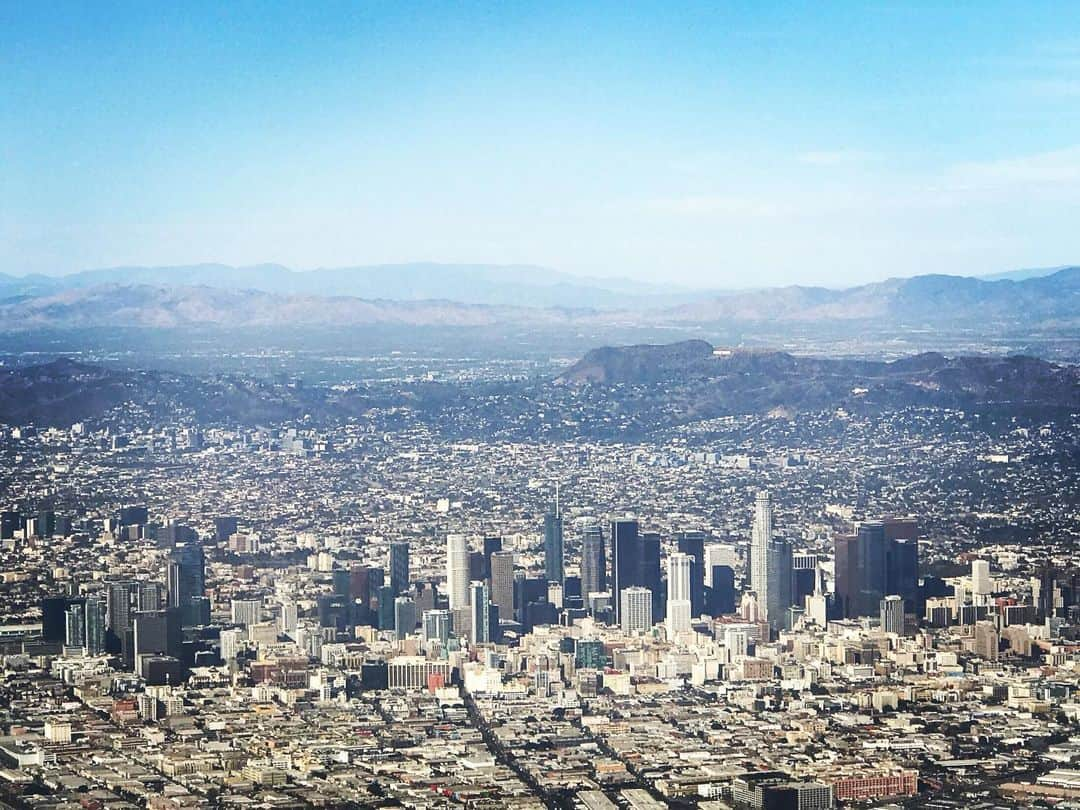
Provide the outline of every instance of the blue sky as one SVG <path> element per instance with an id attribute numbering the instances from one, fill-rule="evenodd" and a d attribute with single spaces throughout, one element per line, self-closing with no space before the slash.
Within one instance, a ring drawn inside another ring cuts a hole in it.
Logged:
<path id="1" fill-rule="evenodd" d="M 840 285 L 923 272 L 981 273 L 1080 261 L 1080 3 L 773 3 L 317 4 L 137 4 L 6 3 L 0 11 L 0 273 L 60 272 L 122 264 L 279 262 L 299 268 L 418 260 L 540 264 L 583 275 L 614 275 L 714 287 L 794 283 Z"/>

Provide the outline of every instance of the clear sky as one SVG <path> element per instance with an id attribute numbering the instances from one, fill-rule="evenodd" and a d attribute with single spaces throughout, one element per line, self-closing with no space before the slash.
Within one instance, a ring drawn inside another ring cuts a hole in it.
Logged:
<path id="1" fill-rule="evenodd" d="M 1080 262 L 1080 2 L 807 3 L 400 3 L 153 3 L 0 3 L 0 273 L 61 272 L 121 264 L 280 262 L 298 268 L 417 260 L 539 264 L 587 275 L 618 275 L 714 287 L 791 283 L 845 284 L 930 271 L 977 273 Z"/>

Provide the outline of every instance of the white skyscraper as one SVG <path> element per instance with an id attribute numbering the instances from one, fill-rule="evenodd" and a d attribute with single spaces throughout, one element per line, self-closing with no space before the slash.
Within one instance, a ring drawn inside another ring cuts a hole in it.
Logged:
<path id="1" fill-rule="evenodd" d="M 469 603 L 469 552 L 465 536 L 460 534 L 447 534 L 447 592 L 450 611 L 468 609 Z"/>
<path id="2" fill-rule="evenodd" d="M 631 586 L 622 590 L 620 594 L 621 603 L 620 622 L 623 631 L 627 633 L 645 632 L 652 627 L 652 592 L 647 588 L 636 586 Z"/>
<path id="3" fill-rule="evenodd" d="M 972 593 L 975 600 L 978 603 L 992 594 L 992 587 L 989 564 L 987 560 L 976 559 L 972 561 L 971 577 L 972 583 Z"/>
<path id="4" fill-rule="evenodd" d="M 673 553 L 668 556 L 668 598 L 666 623 L 670 634 L 687 631 L 691 629 L 691 613 L 692 609 L 690 596 L 692 555 L 682 553 Z"/>
<path id="5" fill-rule="evenodd" d="M 713 568 L 717 566 L 729 566 L 734 572 L 736 568 L 737 558 L 734 546 L 725 544 L 709 544 L 705 546 L 704 580 L 706 586 L 713 587 Z"/>
<path id="6" fill-rule="evenodd" d="M 773 517 L 771 497 L 767 491 L 760 491 L 756 497 L 754 523 L 753 521 L 750 561 L 750 570 L 751 588 L 756 594 L 759 607 L 764 610 L 768 604 L 768 547 L 773 534 Z"/>

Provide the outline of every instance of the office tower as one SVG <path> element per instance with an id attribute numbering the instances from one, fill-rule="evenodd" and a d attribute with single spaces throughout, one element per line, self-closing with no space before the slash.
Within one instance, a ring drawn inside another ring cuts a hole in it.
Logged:
<path id="1" fill-rule="evenodd" d="M 756 593 L 759 606 L 768 606 L 768 545 L 773 533 L 773 511 L 770 493 L 762 491 L 757 494 L 756 500 L 750 551 L 750 587 Z"/>
<path id="2" fill-rule="evenodd" d="M 484 570 L 483 578 L 487 579 L 491 579 L 491 558 L 493 554 L 502 550 L 502 539 L 498 536 L 485 536 L 483 540 Z"/>
<path id="3" fill-rule="evenodd" d="M 691 599 L 694 558 L 688 553 L 675 552 L 668 556 L 668 584 L 667 615 L 666 620 L 670 635 L 691 630 L 691 617 L 692 603 Z"/>
<path id="4" fill-rule="evenodd" d="M 992 594 L 992 588 L 990 575 L 989 562 L 986 560 L 977 559 L 972 561 L 971 577 L 972 581 L 972 593 L 977 602 L 983 601 Z"/>
<path id="5" fill-rule="evenodd" d="M 491 585 L 490 590 L 491 602 L 499 608 L 500 616 L 508 618 L 512 618 L 514 614 L 514 555 L 512 551 L 500 551 L 493 552 L 490 558 L 491 575 L 490 579 Z"/>
<path id="6" fill-rule="evenodd" d="M 644 533 L 640 535 L 641 551 L 641 573 L 640 582 L 642 586 L 650 589 L 653 595 L 653 622 L 662 621 L 666 615 L 666 606 L 667 596 L 662 579 L 661 552 L 661 539 L 659 533 Z"/>
<path id="7" fill-rule="evenodd" d="M 451 611 L 466 609 L 469 603 L 469 554 L 465 536 L 461 534 L 447 534 L 447 566 L 446 571 L 448 604 Z"/>
<path id="8" fill-rule="evenodd" d="M 879 521 L 867 521 L 859 524 L 855 536 L 838 536 L 835 541 L 836 571 L 835 578 L 837 599 L 842 615 L 847 617 L 872 616 L 878 611 L 880 603 L 886 594 L 889 554 L 883 523 Z"/>
<path id="9" fill-rule="evenodd" d="M 158 610 L 165 606 L 163 589 L 161 583 L 150 581 L 141 581 L 137 583 L 135 598 L 136 609 L 142 611 L 151 611 Z"/>
<path id="10" fill-rule="evenodd" d="M 372 592 L 370 570 L 367 566 L 359 565 L 353 565 L 350 569 L 350 583 L 349 592 L 350 600 L 360 602 L 366 607 L 370 607 Z"/>
<path id="11" fill-rule="evenodd" d="M 21 531 L 23 527 L 23 521 L 19 512 L 12 510 L 0 511 L 0 540 L 13 539 L 16 532 Z"/>
<path id="12" fill-rule="evenodd" d="M 900 595 L 904 598 L 906 612 L 921 615 L 923 608 L 919 585 L 919 567 L 918 524 L 914 518 L 887 518 L 883 523 L 887 550 L 886 593 Z"/>
<path id="13" fill-rule="evenodd" d="M 35 536 L 42 538 L 47 538 L 51 537 L 55 534 L 56 526 L 56 516 L 54 511 L 47 509 L 43 509 L 38 512 L 35 524 Z"/>
<path id="14" fill-rule="evenodd" d="M 231 619 L 233 623 L 245 626 L 256 624 L 261 620 L 262 606 L 262 601 L 259 599 L 235 599 L 231 601 Z"/>
<path id="15" fill-rule="evenodd" d="M 227 663 L 236 659 L 239 653 L 242 644 L 246 637 L 245 631 L 238 628 L 221 630 L 219 637 L 220 655 L 223 661 Z"/>
<path id="16" fill-rule="evenodd" d="M 698 617 L 706 613 L 705 598 L 705 533 L 699 531 L 681 532 L 677 538 L 677 548 L 679 552 L 689 555 L 692 559 L 690 575 L 690 587 L 691 617 Z"/>
<path id="17" fill-rule="evenodd" d="M 42 615 L 42 641 L 64 643 L 66 636 L 66 629 L 67 623 L 66 612 L 71 603 L 68 597 L 62 596 L 52 596 L 43 598 L 41 607 Z"/>
<path id="18" fill-rule="evenodd" d="M 409 558 L 409 543 L 402 541 L 397 541 L 390 544 L 390 558 L 389 562 L 390 580 L 390 586 L 395 594 L 401 594 L 409 589 L 409 573 L 410 569 Z"/>
<path id="19" fill-rule="evenodd" d="M 175 547 L 170 554 L 167 572 L 168 606 L 180 609 L 183 622 L 188 627 L 199 623 L 192 607 L 194 598 L 205 596 L 205 556 L 202 546 L 195 542 L 186 542 Z"/>
<path id="20" fill-rule="evenodd" d="M 561 584 L 564 578 L 564 553 L 563 520 L 559 514 L 549 514 L 544 516 L 544 538 L 545 572 L 546 577 L 549 582 Z"/>
<path id="21" fill-rule="evenodd" d="M 620 590 L 620 617 L 619 622 L 623 631 L 629 634 L 648 631 L 653 626 L 652 607 L 653 601 L 652 594 L 649 589 L 639 586 L 629 586 Z"/>
<path id="22" fill-rule="evenodd" d="M 718 566 L 728 566 L 734 573 L 737 563 L 737 557 L 735 547 L 727 544 L 712 543 L 705 546 L 705 569 L 704 574 L 706 587 L 713 587 L 712 574 L 714 568 Z"/>
<path id="23" fill-rule="evenodd" d="M 214 540 L 219 543 L 226 541 L 233 535 L 238 533 L 238 518 L 234 516 L 223 516 L 214 518 Z"/>
<path id="24" fill-rule="evenodd" d="M 642 566 L 638 521 L 627 519 L 611 521 L 612 549 L 612 599 L 616 612 L 615 621 L 622 624 L 622 592 L 627 588 L 641 585 L 641 574 Z"/>
<path id="25" fill-rule="evenodd" d="M 144 525 L 148 523 L 148 507 L 140 505 L 129 505 L 121 507 L 119 511 L 119 523 L 124 526 L 133 525 Z"/>
<path id="26" fill-rule="evenodd" d="M 1054 616 L 1056 611 L 1056 572 L 1052 566 L 1046 565 L 1039 569 L 1036 576 L 1032 580 L 1032 590 L 1038 619 L 1043 621 Z"/>
<path id="27" fill-rule="evenodd" d="M 86 647 L 86 629 L 85 608 L 83 603 L 74 602 L 65 610 L 65 645 L 69 647 Z"/>
<path id="28" fill-rule="evenodd" d="M 376 610 L 377 626 L 379 630 L 395 630 L 396 625 L 395 608 L 395 603 L 396 595 L 393 590 L 389 585 L 381 585 L 376 592 L 377 605 Z"/>
<path id="29" fill-rule="evenodd" d="M 766 545 L 766 594 L 765 607 L 766 619 L 774 629 L 787 628 L 788 610 L 792 604 L 792 553 L 790 545 L 785 539 L 773 538 Z"/>
<path id="30" fill-rule="evenodd" d="M 186 616 L 182 617 L 182 622 L 199 627 L 206 626 L 211 623 L 211 600 L 205 596 L 196 596 L 191 599 Z"/>
<path id="31" fill-rule="evenodd" d="M 804 605 L 806 597 L 815 593 L 817 589 L 819 577 L 818 559 L 816 554 L 793 554 L 792 561 L 792 604 L 800 607 Z"/>
<path id="32" fill-rule="evenodd" d="M 422 615 L 424 611 L 435 609 L 437 601 L 437 590 L 435 584 L 429 581 L 415 583 L 411 589 L 412 596 L 416 605 L 418 615 Z"/>
<path id="33" fill-rule="evenodd" d="M 398 596 L 394 601 L 394 627 L 396 639 L 401 640 L 412 634 L 417 625 L 416 606 L 413 600 L 407 596 Z"/>
<path id="34" fill-rule="evenodd" d="M 602 526 L 593 524 L 586 526 L 582 532 L 581 573 L 581 587 L 583 599 L 588 600 L 590 594 L 603 592 L 607 590 L 606 559 Z"/>
<path id="35" fill-rule="evenodd" d="M 107 650 L 112 653 L 120 653 L 129 670 L 133 660 L 131 607 L 134 584 L 130 582 L 112 582 L 108 584 L 106 593 L 108 609 Z"/>
<path id="36" fill-rule="evenodd" d="M 733 568 L 727 565 L 714 565 L 712 571 L 709 592 L 711 597 L 710 614 L 714 616 L 728 615 L 735 612 L 736 604 L 736 597 Z"/>
<path id="37" fill-rule="evenodd" d="M 282 602 L 279 620 L 279 629 L 285 633 L 292 633 L 297 629 L 298 623 L 298 607 L 296 603 L 292 601 Z"/>
<path id="38" fill-rule="evenodd" d="M 134 655 L 137 663 L 139 656 L 152 655 L 164 655 L 179 658 L 182 639 L 179 622 L 179 613 L 175 608 L 155 611 L 135 611 L 133 616 Z"/>
<path id="39" fill-rule="evenodd" d="M 977 655 L 988 661 L 998 661 L 1000 638 L 996 625 L 990 621 L 979 621 L 975 623 L 974 638 L 974 650 Z"/>
<path id="40" fill-rule="evenodd" d="M 468 578 L 470 582 L 475 580 L 484 579 L 485 561 L 485 557 L 482 551 L 470 551 L 468 556 L 469 560 L 469 565 Z"/>
<path id="41" fill-rule="evenodd" d="M 425 641 L 437 641 L 445 646 L 449 640 L 452 622 L 450 610 L 427 610 L 423 614 L 423 636 Z"/>
<path id="42" fill-rule="evenodd" d="M 900 636 L 904 635 L 904 609 L 903 598 L 898 595 L 888 595 L 880 603 L 880 621 L 883 631 Z"/>
<path id="43" fill-rule="evenodd" d="M 331 578 L 333 593 L 338 600 L 345 602 L 349 600 L 351 589 L 351 571 L 340 568 L 336 568 L 331 571 Z"/>
<path id="44" fill-rule="evenodd" d="M 103 655 L 106 651 L 107 603 L 101 596 L 89 596 L 85 604 L 85 644 L 88 655 L 93 656 Z"/>
<path id="45" fill-rule="evenodd" d="M 490 621 L 490 601 L 488 587 L 483 581 L 476 580 L 469 585 L 470 603 L 470 612 L 471 640 L 473 644 L 482 644 L 491 642 Z"/>

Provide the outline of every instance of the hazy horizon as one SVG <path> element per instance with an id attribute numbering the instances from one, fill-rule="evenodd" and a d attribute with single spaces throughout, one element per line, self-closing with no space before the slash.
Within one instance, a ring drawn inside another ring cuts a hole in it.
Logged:
<path id="1" fill-rule="evenodd" d="M 85 7 L 66 3 L 5 9 L 4 91 L 0 95 L 0 273 L 61 275 L 102 267 L 277 263 L 297 269 L 407 263 L 538 265 L 582 277 L 619 278 L 712 290 L 795 284 L 840 287 L 927 273 L 980 276 L 1019 269 L 1062 266 L 1080 254 L 1080 104 L 1080 40 L 1080 6 L 1045 8 L 998 1 L 973 10 L 837 4 L 827 8 L 562 6 L 489 8 L 477 5 L 283 6 Z"/>

